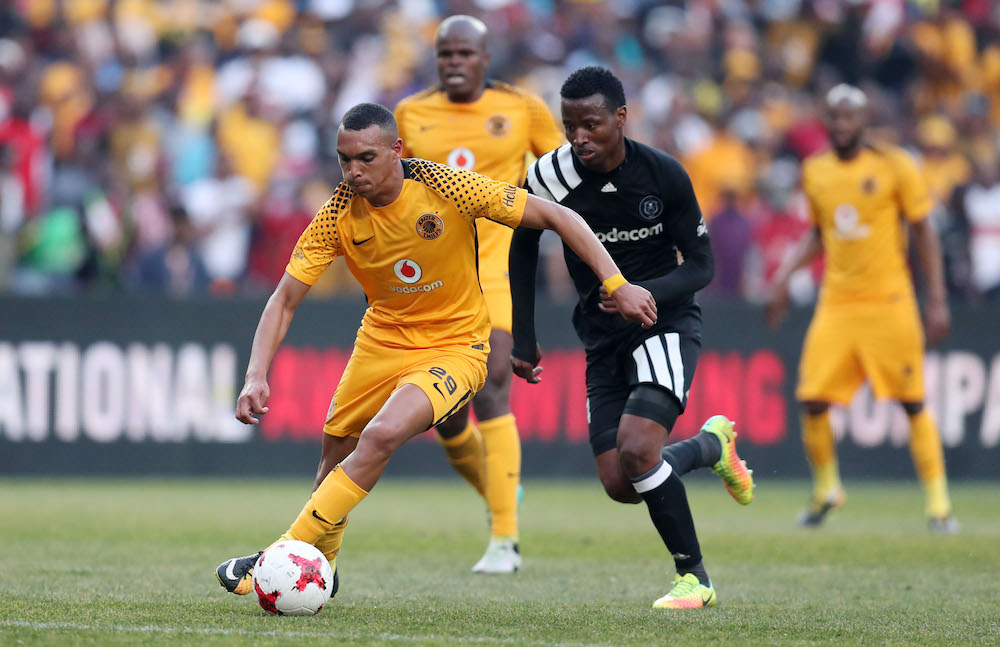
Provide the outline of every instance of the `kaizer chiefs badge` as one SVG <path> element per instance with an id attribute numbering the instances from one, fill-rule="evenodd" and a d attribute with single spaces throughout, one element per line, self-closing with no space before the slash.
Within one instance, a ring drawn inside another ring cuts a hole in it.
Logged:
<path id="1" fill-rule="evenodd" d="M 512 128 L 509 120 L 505 115 L 493 115 L 487 119 L 486 128 L 490 135 L 498 138 L 507 136 Z"/>
<path id="2" fill-rule="evenodd" d="M 424 213 L 417 218 L 416 225 L 416 230 L 419 236 L 427 240 L 433 240 L 437 238 L 442 234 L 444 226 L 443 221 L 437 214 L 431 213 Z"/>

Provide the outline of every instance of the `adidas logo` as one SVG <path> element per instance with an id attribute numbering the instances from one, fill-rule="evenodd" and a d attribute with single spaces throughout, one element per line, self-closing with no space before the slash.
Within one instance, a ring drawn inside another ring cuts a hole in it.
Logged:
<path id="1" fill-rule="evenodd" d="M 608 182 L 599 190 L 603 193 L 617 192 L 617 188 L 610 182 Z"/>

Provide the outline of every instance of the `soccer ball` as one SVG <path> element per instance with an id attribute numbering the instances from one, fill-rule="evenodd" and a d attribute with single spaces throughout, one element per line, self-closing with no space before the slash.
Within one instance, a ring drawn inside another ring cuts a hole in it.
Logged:
<path id="1" fill-rule="evenodd" d="M 333 590 L 334 573 L 327 559 L 315 546 L 296 540 L 285 540 L 270 547 L 262 553 L 255 564 L 252 579 L 259 603 L 264 610 L 277 615 L 310 616 L 319 612 L 330 598 Z"/>

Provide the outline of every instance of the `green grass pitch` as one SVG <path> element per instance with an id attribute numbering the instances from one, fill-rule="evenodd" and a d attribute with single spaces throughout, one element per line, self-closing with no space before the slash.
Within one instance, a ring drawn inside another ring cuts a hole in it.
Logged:
<path id="1" fill-rule="evenodd" d="M 641 506 L 625 506 L 608 501 L 595 481 L 528 481 L 521 511 L 524 570 L 513 576 L 475 576 L 468 571 L 487 543 L 484 509 L 474 492 L 457 479 L 434 481 L 385 480 L 353 515 L 340 561 L 341 593 L 315 618 L 287 618 L 265 615 L 253 598 L 228 595 L 216 583 L 213 570 L 221 560 L 267 545 L 297 513 L 309 490 L 308 476 L 299 481 L 143 480 L 0 480 L 0 645 L 540 645 L 544 646 L 757 644 L 1000 645 L 1000 502 L 996 484 L 955 484 L 952 491 L 964 531 L 957 537 L 930 536 L 922 518 L 922 498 L 917 483 L 848 483 L 849 503 L 820 531 L 798 531 L 793 523 L 807 495 L 805 482 L 760 482 L 755 503 L 744 509 L 733 503 L 715 477 L 689 480 L 688 489 L 708 568 L 720 597 L 718 608 L 675 613 L 650 609 L 651 602 L 668 590 L 673 567 Z"/>

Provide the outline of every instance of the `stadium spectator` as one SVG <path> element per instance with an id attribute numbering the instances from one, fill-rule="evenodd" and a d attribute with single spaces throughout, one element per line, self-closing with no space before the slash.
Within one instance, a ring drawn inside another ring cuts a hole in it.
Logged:
<path id="1" fill-rule="evenodd" d="M 257 204 L 272 204 L 312 181 L 334 186 L 340 179 L 331 142 L 344 109 L 370 99 L 389 104 L 435 82 L 433 35 L 440 19 L 469 3 L 349 2 L 294 2 L 290 0 L 224 0 L 214 3 L 127 1 L 5 3 L 0 12 L 0 143 L 10 145 L 25 207 L 15 237 L 35 219 L 63 205 L 61 181 L 85 177 L 96 195 L 105 195 L 123 232 L 115 259 L 106 259 L 98 280 L 72 281 L 68 290 L 125 283 L 112 274 L 169 240 L 169 207 L 190 183 L 210 177 L 220 155 L 255 186 Z M 721 190 L 737 187 L 741 212 L 754 218 L 754 206 L 767 201 L 756 174 L 782 155 L 800 161 L 828 145 L 816 103 L 826 90 L 844 80 L 863 86 L 877 110 L 878 137 L 920 152 L 936 199 L 948 203 L 950 189 L 968 182 L 966 166 L 985 148 L 997 152 L 1000 111 L 1000 15 L 982 0 L 955 2 L 844 0 L 590 3 L 567 0 L 546 3 L 520 1 L 474 5 L 497 39 L 490 74 L 542 95 L 553 108 L 558 80 L 574 69 L 596 61 L 616 69 L 635 101 L 629 132 L 676 155 L 688 165 L 708 221 L 719 212 Z M 763 299 L 754 260 L 765 257 L 759 239 L 752 238 L 741 282 L 749 299 Z M 98 157 L 81 175 L 75 149 L 91 138 Z M 259 277 L 246 272 L 235 279 L 235 289 L 264 293 Z M 354 289 L 351 281 L 323 280 L 314 295 Z M 25 283 L 12 281 L 5 290 L 29 289 Z M 553 278 L 554 292 L 565 291 L 565 282 Z"/>

